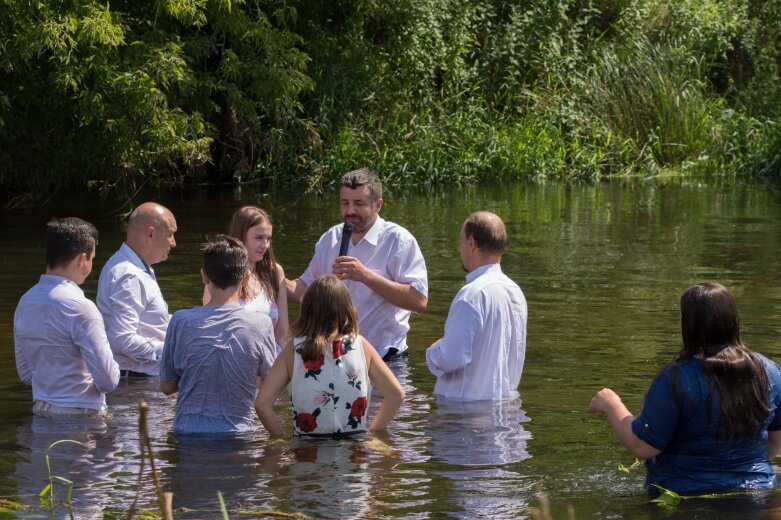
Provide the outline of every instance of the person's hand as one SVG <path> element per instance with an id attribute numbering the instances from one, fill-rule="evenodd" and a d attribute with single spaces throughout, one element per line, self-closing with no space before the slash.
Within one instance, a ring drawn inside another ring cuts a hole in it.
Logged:
<path id="1" fill-rule="evenodd" d="M 615 404 L 621 403 L 620 397 L 612 390 L 608 388 L 604 388 L 598 392 L 592 399 L 589 406 L 589 412 L 594 413 L 606 413 L 607 409 L 614 407 Z"/>
<path id="2" fill-rule="evenodd" d="M 362 262 L 356 258 L 348 256 L 341 256 L 336 258 L 332 268 L 335 275 L 343 280 L 351 280 L 365 283 L 371 275 L 371 271 L 362 264 Z"/>

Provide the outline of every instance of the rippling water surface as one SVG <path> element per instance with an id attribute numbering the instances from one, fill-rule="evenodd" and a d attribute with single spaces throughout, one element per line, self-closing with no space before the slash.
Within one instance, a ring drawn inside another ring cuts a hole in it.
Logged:
<path id="1" fill-rule="evenodd" d="M 173 492 L 177 518 L 213 518 L 219 516 L 218 489 L 232 513 L 266 510 L 303 513 L 318 518 L 524 518 L 541 505 L 539 492 L 550 500 L 553 518 L 604 518 L 779 518 L 779 493 L 687 501 L 671 512 L 649 503 L 642 490 L 643 470 L 621 473 L 617 466 L 633 462 L 613 437 L 603 418 L 585 412 L 592 394 L 605 385 L 616 389 L 636 412 L 652 376 L 679 348 L 677 301 L 683 289 L 699 281 L 721 281 L 734 292 L 741 312 L 744 342 L 756 350 L 780 360 L 781 272 L 781 197 L 761 186 L 720 187 L 682 183 L 610 184 L 575 186 L 536 184 L 484 188 L 386 193 L 382 215 L 409 228 L 418 239 L 428 265 L 430 290 L 428 311 L 412 320 L 410 357 L 391 364 L 409 396 L 387 436 L 369 441 L 270 441 L 262 428 L 243 438 L 182 438 L 171 435 L 175 401 L 158 393 L 155 380 L 124 380 L 108 400 L 113 414 L 104 421 L 54 421 L 31 416 L 31 390 L 18 382 L 13 363 L 12 316 L 17 300 L 37 279 L 43 268 L 43 227 L 49 217 L 75 215 L 93 221 L 102 233 L 94 272 L 83 288 L 93 298 L 100 268 L 123 240 L 115 205 L 85 198 L 47 206 L 30 215 L 0 215 L 0 383 L 3 395 L 0 430 L 0 496 L 30 505 L 16 514 L 21 517 L 49 517 L 37 498 L 47 481 L 46 448 L 59 439 L 78 440 L 51 448 L 51 471 L 72 481 L 74 518 L 123 517 L 135 497 L 141 464 L 137 402 L 143 398 L 150 406 L 149 428 L 162 487 Z M 529 305 L 528 347 L 520 400 L 503 403 L 444 404 L 432 398 L 433 378 L 426 370 L 424 348 L 440 336 L 451 299 L 464 282 L 457 247 L 459 226 L 467 214 L 476 209 L 492 210 L 504 218 L 512 239 L 502 267 L 524 289 Z M 234 209 L 244 203 L 260 204 L 274 216 L 274 250 L 291 278 L 303 272 L 318 236 L 339 218 L 335 192 L 324 197 L 213 190 L 160 197 L 178 218 L 177 249 L 155 270 L 171 311 L 199 304 L 202 288 L 198 272 L 201 242 L 224 229 Z M 156 500 L 146 460 L 138 507 L 153 510 Z M 65 507 L 58 504 L 54 517 L 68 517 Z M 56 484 L 57 498 L 65 498 L 65 487 Z M 289 411 L 282 406 L 278 412 L 290 423 Z"/>

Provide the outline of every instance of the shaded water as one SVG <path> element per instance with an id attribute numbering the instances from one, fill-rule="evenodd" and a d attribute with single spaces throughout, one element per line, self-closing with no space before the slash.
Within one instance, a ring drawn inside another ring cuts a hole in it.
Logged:
<path id="1" fill-rule="evenodd" d="M 0 387 L 4 396 L 0 429 L 0 494 L 36 506 L 47 477 L 44 455 L 47 445 L 64 437 L 85 443 L 57 445 L 52 452 L 52 471 L 74 481 L 73 506 L 77 519 L 127 511 L 134 497 L 140 463 L 137 426 L 137 401 L 143 397 L 151 406 L 150 428 L 163 487 L 174 492 L 174 506 L 189 508 L 179 517 L 210 518 L 218 515 L 217 489 L 222 492 L 228 507 L 305 513 L 319 518 L 380 517 L 527 518 L 540 489 L 550 498 L 555 518 L 566 518 L 570 506 L 578 518 L 724 518 L 773 517 L 781 508 L 778 494 L 685 501 L 679 509 L 667 512 L 649 503 L 642 490 L 643 470 L 624 474 L 616 467 L 633 461 L 612 436 L 603 418 L 585 412 L 591 396 L 604 385 L 618 390 L 631 410 L 637 411 L 652 376 L 679 348 L 677 300 L 684 289 L 697 281 L 720 281 L 733 291 L 741 311 L 744 341 L 754 349 L 781 361 L 779 340 L 781 197 L 759 186 L 712 187 L 695 184 L 610 184 L 586 186 L 528 185 L 386 194 L 383 216 L 412 230 L 428 263 L 430 291 L 428 311 L 412 319 L 410 358 L 391 364 L 409 396 L 384 442 L 292 441 L 269 442 L 262 428 L 241 439 L 197 439 L 171 436 L 174 401 L 157 392 L 155 380 L 123 381 L 109 400 L 113 415 L 107 421 L 81 422 L 54 421 L 31 417 L 30 389 L 18 382 L 13 363 L 12 314 L 20 295 L 37 281 L 43 265 L 43 225 L 50 216 L 76 215 L 94 222 L 102 233 L 94 273 L 84 288 L 94 298 L 98 270 L 121 243 L 123 233 L 113 207 L 87 199 L 46 207 L 35 215 L 3 215 L 0 230 Z M 425 367 L 424 348 L 440 336 L 451 299 L 464 282 L 457 247 L 458 229 L 465 216 L 475 209 L 490 209 L 504 218 L 512 240 L 502 267 L 524 289 L 529 305 L 528 349 L 519 402 L 463 405 L 437 403 L 431 396 L 434 380 Z M 162 201 L 177 214 L 177 247 L 168 261 L 157 266 L 158 279 L 171 311 L 200 303 L 199 246 L 207 236 L 224 231 L 233 209 L 246 202 L 269 208 L 275 220 L 273 247 L 290 278 L 303 272 L 319 234 L 339 219 L 335 193 L 322 198 L 211 191 L 165 197 Z M 146 476 L 140 507 L 154 508 L 155 496 Z M 18 516 L 47 517 L 39 506 Z M 288 425 L 289 411 L 278 409 Z M 54 516 L 68 516 L 61 506 Z"/>

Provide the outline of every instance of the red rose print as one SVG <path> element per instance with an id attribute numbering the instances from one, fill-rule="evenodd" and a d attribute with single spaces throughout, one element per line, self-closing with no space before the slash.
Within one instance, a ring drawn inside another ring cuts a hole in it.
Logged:
<path id="1" fill-rule="evenodd" d="M 336 339 L 338 340 L 333 340 L 332 344 L 333 350 L 333 359 L 337 359 L 341 358 L 343 354 L 342 343 L 341 339 Z"/>
<path id="2" fill-rule="evenodd" d="M 307 371 L 312 372 L 319 373 L 321 368 L 324 364 L 324 356 L 325 355 L 321 354 L 313 360 L 309 360 L 305 359 L 303 360 L 303 364 Z"/>
<path id="3" fill-rule="evenodd" d="M 359 397 L 352 403 L 351 410 L 351 414 L 355 419 L 360 420 L 364 415 L 366 411 L 367 401 L 366 397 Z"/>
<path id="4" fill-rule="evenodd" d="M 296 414 L 295 421 L 298 429 L 305 433 L 311 432 L 317 428 L 317 421 L 316 416 L 308 413 L 300 412 Z"/>

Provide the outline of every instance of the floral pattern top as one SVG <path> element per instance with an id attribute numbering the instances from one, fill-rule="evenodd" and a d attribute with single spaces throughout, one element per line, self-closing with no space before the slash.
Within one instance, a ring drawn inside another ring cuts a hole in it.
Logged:
<path id="1" fill-rule="evenodd" d="M 300 337 L 294 340 L 295 349 L 293 371 L 290 388 L 295 434 L 309 436 L 340 436 L 366 432 L 366 413 L 368 409 L 371 390 L 363 347 L 359 338 L 344 337 L 332 341 L 331 349 L 325 349 L 324 353 L 314 360 L 305 360 L 300 356 L 304 339 Z"/>

